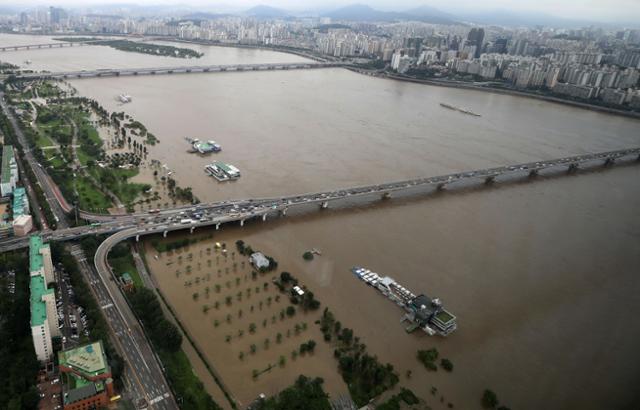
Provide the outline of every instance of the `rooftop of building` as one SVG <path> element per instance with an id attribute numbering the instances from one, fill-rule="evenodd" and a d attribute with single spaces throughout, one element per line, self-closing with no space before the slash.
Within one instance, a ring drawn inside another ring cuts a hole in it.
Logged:
<path id="1" fill-rule="evenodd" d="M 104 384 L 101 382 L 89 382 L 87 383 L 83 383 L 74 388 L 64 392 L 63 397 L 65 405 L 69 404 L 89 398 L 104 390 Z"/>
<path id="2" fill-rule="evenodd" d="M 12 206 L 14 218 L 21 215 L 28 214 L 28 199 L 25 188 L 21 187 L 16 187 L 13 192 L 13 199 Z"/>
<path id="3" fill-rule="evenodd" d="M 253 252 L 255 253 L 251 254 L 250 258 L 254 265 L 258 267 L 268 267 L 269 265 L 269 261 L 265 255 L 260 252 Z"/>
<path id="4" fill-rule="evenodd" d="M 67 367 L 73 370 L 79 375 L 87 377 L 95 377 L 110 372 L 103 346 L 101 340 L 93 343 L 77 347 L 77 348 L 59 352 L 58 356 L 60 365 Z"/>
<path id="5" fill-rule="evenodd" d="M 40 251 L 42 248 L 47 247 L 48 249 L 49 245 L 48 244 L 44 244 L 41 236 L 37 235 L 30 236 L 30 242 L 29 263 L 30 272 L 39 271 L 43 266 L 43 257 Z"/>
<path id="6" fill-rule="evenodd" d="M 47 319 L 47 313 L 46 304 L 42 299 L 44 295 L 52 294 L 55 291 L 46 287 L 44 276 L 40 275 L 36 275 L 30 277 L 30 300 L 31 322 L 31 326 L 42 326 Z"/>
<path id="7" fill-rule="evenodd" d="M 0 169 L 1 175 L 1 182 L 6 183 L 10 181 L 11 175 L 11 163 L 14 158 L 14 153 L 13 146 L 9 145 L 5 145 L 2 150 L 2 156 L 1 171 Z"/>
<path id="8" fill-rule="evenodd" d="M 449 323 L 447 322 L 455 321 L 456 318 L 450 313 L 443 309 L 442 310 L 438 312 L 435 316 L 435 318 L 445 324 Z"/>

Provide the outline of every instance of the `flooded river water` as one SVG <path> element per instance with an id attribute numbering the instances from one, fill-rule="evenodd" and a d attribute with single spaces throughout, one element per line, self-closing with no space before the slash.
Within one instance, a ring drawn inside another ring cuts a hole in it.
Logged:
<path id="1" fill-rule="evenodd" d="M 640 309 L 640 219 L 640 166 L 623 167 L 476 190 L 444 193 L 425 199 L 391 201 L 358 209 L 326 212 L 226 228 L 216 234 L 215 239 L 232 242 L 240 238 L 278 259 L 281 269 L 291 271 L 313 289 L 318 299 L 365 342 L 371 353 L 396 366 L 403 385 L 409 386 L 435 409 L 444 408 L 440 395 L 461 409 L 478 408 L 483 389 L 492 388 L 504 404 L 517 409 L 564 408 L 638 408 L 640 326 L 634 316 Z M 178 185 L 191 186 L 202 201 L 290 194 L 424 176 L 636 146 L 640 146 L 640 121 L 517 97 L 410 84 L 366 77 L 341 69 L 153 76 L 72 80 L 80 94 L 97 99 L 107 110 L 124 111 L 146 125 L 162 142 L 150 149 L 150 155 L 174 170 Z M 206 56 L 196 62 L 119 52 L 102 46 L 56 50 L 11 52 L 0 55 L 0 59 L 20 64 L 30 58 L 33 67 L 53 70 L 205 64 L 302 61 L 300 57 L 264 51 L 197 46 Z M 440 297 L 458 319 L 459 330 L 445 339 L 406 334 L 400 322 L 401 310 L 353 277 L 348 268 L 357 264 L 391 276 L 414 291 Z M 213 326 L 202 331 L 202 313 L 195 310 L 192 297 L 169 265 L 152 262 L 152 270 L 169 302 L 202 346 L 217 334 Z M 428 373 L 415 359 L 416 350 L 435 347 L 455 364 L 453 373 Z M 240 180 L 222 185 L 204 174 L 203 167 L 216 158 L 233 164 L 243 172 Z M 224 151 L 206 158 L 187 153 L 186 136 L 220 142 Z M 228 370 L 228 382 L 235 394 L 256 393 L 245 373 Z M 314 366 L 285 366 L 283 386 L 302 370 L 313 376 Z M 479 119 L 440 107 L 440 102 L 463 107 L 482 115 Z M 308 263 L 301 260 L 303 251 L 318 247 L 323 255 Z M 121 106 L 114 98 L 121 93 L 131 94 L 134 102 Z M 282 386 L 267 382 L 259 387 L 271 392 Z M 231 365 L 218 358 L 223 378 Z M 327 363 L 317 363 L 318 372 L 327 378 Z M 205 349 L 216 366 L 214 344 Z M 339 383 L 328 383 L 332 394 L 343 388 Z M 0 40 L 7 44 L 16 37 L 3 35 Z M 330 354 L 317 353 L 335 366 Z M 431 386 L 439 388 L 437 397 L 431 396 Z"/>

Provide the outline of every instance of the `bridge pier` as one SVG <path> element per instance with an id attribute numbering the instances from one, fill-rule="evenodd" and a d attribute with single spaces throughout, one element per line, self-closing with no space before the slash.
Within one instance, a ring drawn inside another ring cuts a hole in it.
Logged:
<path id="1" fill-rule="evenodd" d="M 604 165 L 605 167 L 614 165 L 615 163 L 615 159 L 610 157 L 605 160 Z"/>
<path id="2" fill-rule="evenodd" d="M 262 216 L 262 220 L 263 222 L 266 221 L 267 217 L 267 213 L 264 213 Z"/>
<path id="3" fill-rule="evenodd" d="M 219 230 L 220 226 L 220 223 L 218 223 L 215 225 L 215 229 L 218 230 Z"/>
<path id="4" fill-rule="evenodd" d="M 324 201 L 323 203 L 322 201 L 321 208 L 322 209 L 327 209 L 329 204 L 328 201 Z"/>
<path id="5" fill-rule="evenodd" d="M 532 178 L 536 177 L 537 175 L 538 177 L 538 170 L 536 169 L 532 169 L 529 173 L 529 177 Z"/>
<path id="6" fill-rule="evenodd" d="M 166 238 L 167 236 L 168 231 L 166 229 L 163 233 L 163 237 Z"/>
<path id="7" fill-rule="evenodd" d="M 281 216 L 286 216 L 287 210 L 287 208 L 283 208 L 280 212 Z"/>
<path id="8" fill-rule="evenodd" d="M 391 194 L 389 192 L 385 192 L 385 194 L 384 192 L 381 198 L 383 200 L 389 199 L 391 198 Z"/>
<path id="9" fill-rule="evenodd" d="M 485 184 L 488 185 L 489 185 L 495 182 L 495 175 L 490 175 L 492 176 L 487 176 L 485 179 Z"/>
<path id="10" fill-rule="evenodd" d="M 244 225 L 245 220 L 243 219 L 241 219 L 240 222 L 240 226 L 243 227 Z"/>
<path id="11" fill-rule="evenodd" d="M 191 226 L 190 229 L 190 234 L 192 234 L 194 232 L 195 228 L 195 226 Z"/>
<path id="12" fill-rule="evenodd" d="M 579 166 L 578 165 L 577 163 L 573 163 L 569 165 L 568 169 L 568 173 L 573 173 L 577 171 Z"/>
<path id="13" fill-rule="evenodd" d="M 436 188 L 438 192 L 439 191 L 443 191 L 446 187 L 446 183 L 438 183 Z"/>
<path id="14" fill-rule="evenodd" d="M 139 242 L 139 235 L 140 234 L 136 235 L 135 240 L 137 241 L 135 242 Z"/>

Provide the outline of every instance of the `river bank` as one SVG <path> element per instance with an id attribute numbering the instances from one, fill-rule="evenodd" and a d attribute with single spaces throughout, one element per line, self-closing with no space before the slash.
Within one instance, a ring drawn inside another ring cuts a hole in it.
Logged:
<path id="1" fill-rule="evenodd" d="M 498 94 L 517 96 L 562 104 L 594 111 L 599 112 L 627 117 L 629 118 L 640 119 L 640 112 L 626 111 L 618 109 L 606 107 L 550 96 L 531 93 L 523 91 L 514 90 L 491 87 L 478 86 L 470 84 L 466 84 L 461 82 L 455 82 L 432 80 L 426 80 L 387 74 L 378 77 L 391 79 L 395 80 L 436 86 L 487 92 Z M 356 69 L 355 72 L 361 72 Z"/>
<path id="2" fill-rule="evenodd" d="M 499 94 L 516 96 L 536 99 L 544 101 L 553 102 L 604 113 L 623 116 L 631 118 L 640 119 L 640 112 L 628 111 L 565 99 L 558 97 L 543 95 L 522 91 L 491 87 L 478 86 L 461 82 L 457 82 L 421 79 L 389 74 L 381 75 L 377 72 L 374 73 L 370 71 L 357 68 L 346 67 L 346 69 L 362 74 L 377 77 L 441 87 L 446 87 L 488 92 Z M 170 38 L 156 37 L 160 41 L 205 45 L 217 47 L 246 48 L 244 49 L 260 49 L 291 54 L 312 59 L 319 61 L 336 60 L 326 56 L 315 53 L 311 50 L 307 51 L 303 49 L 295 49 L 288 47 L 274 47 L 259 45 L 255 45 L 196 40 L 189 40 L 174 38 Z"/>

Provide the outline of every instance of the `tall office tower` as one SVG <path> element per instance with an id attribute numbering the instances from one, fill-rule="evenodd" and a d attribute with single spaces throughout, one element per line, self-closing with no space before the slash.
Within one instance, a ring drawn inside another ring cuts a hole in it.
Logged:
<path id="1" fill-rule="evenodd" d="M 469 45 L 476 46 L 475 53 L 474 57 L 478 59 L 482 51 L 483 46 L 483 42 L 485 33 L 483 28 L 472 28 L 467 37 L 468 43 Z"/>

